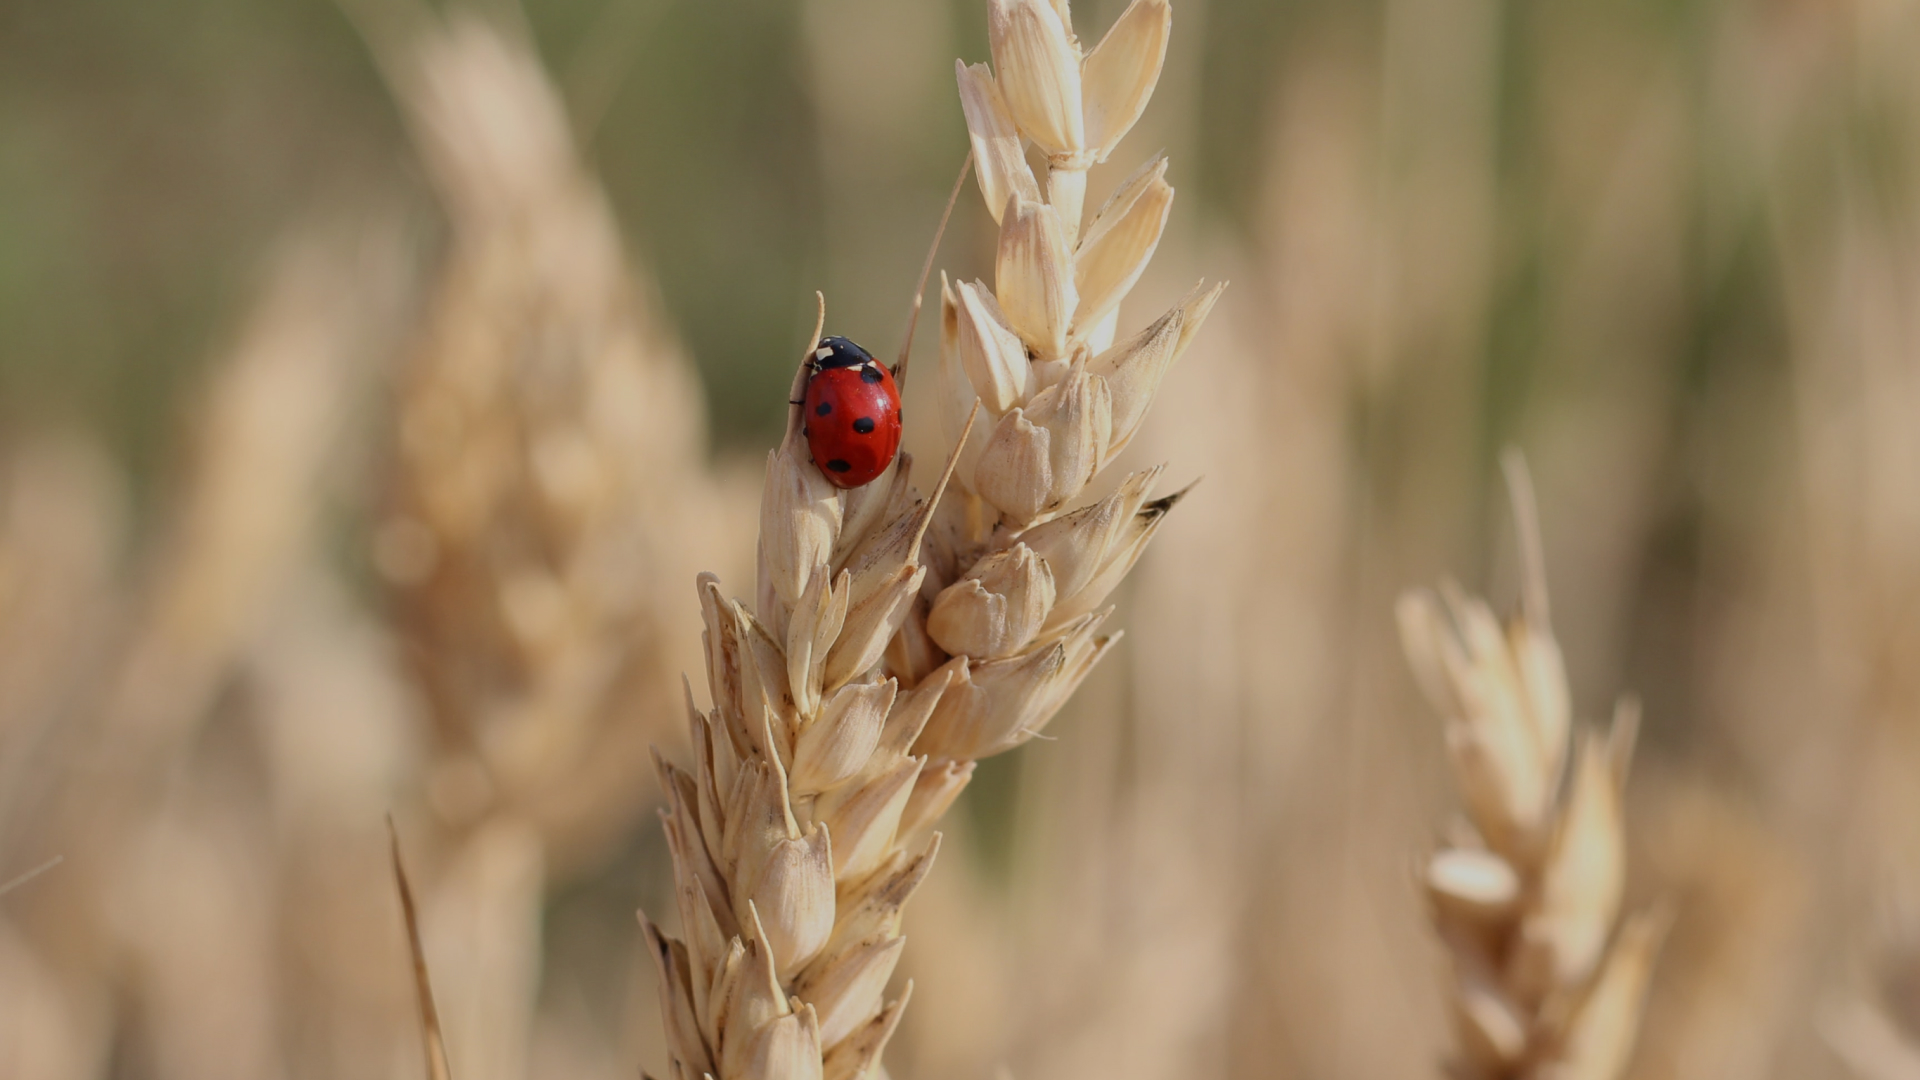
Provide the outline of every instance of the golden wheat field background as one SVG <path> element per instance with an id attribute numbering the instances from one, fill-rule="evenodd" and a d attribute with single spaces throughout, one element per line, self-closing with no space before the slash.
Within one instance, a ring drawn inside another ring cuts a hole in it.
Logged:
<path id="1" fill-rule="evenodd" d="M 839 0 L 77 0 L 0 6 L 0 1080 L 395 1080 L 423 1075 L 423 1024 L 387 826 L 404 852 L 447 1065 L 456 1080 L 1165 1078 L 1920 1079 L 1920 6 L 1860 0 Z M 862 494 L 835 495 L 786 433 L 788 396 L 823 293 L 827 327 L 892 360 L 951 186 L 974 158 L 934 264 L 904 394 L 906 464 Z M 995 454 L 1022 430 L 1091 431 L 1067 399 L 1098 404 L 1098 444 L 1072 484 Z M 1067 660 L 1046 701 L 985 736 L 1001 671 L 1047 652 Z M 825 875 L 809 910 L 736 848 L 764 817 L 780 851 Z M 1048 129 L 1045 64 L 1085 53 L 1087 124 Z M 808 725 L 859 713 L 878 739 L 831 777 Z M 1156 340 L 1180 359 L 1156 389 L 1126 365 Z M 1061 527 L 1112 512 L 1090 556 Z M 1109 117 L 1151 89 L 1132 131 Z"/>

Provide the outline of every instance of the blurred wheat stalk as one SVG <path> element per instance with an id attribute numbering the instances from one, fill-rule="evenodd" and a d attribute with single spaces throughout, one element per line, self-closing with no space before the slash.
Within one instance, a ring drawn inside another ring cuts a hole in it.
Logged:
<path id="1" fill-rule="evenodd" d="M 423 922 L 445 993 L 450 1058 L 466 1077 L 525 1075 L 542 957 L 540 925 L 546 882 L 621 835 L 649 794 L 633 777 L 643 772 L 650 717 L 672 715 L 673 677 L 663 587 L 687 550 L 706 551 L 710 496 L 702 483 L 705 406 L 667 332 L 646 309 L 603 195 L 578 160 L 564 104 L 543 72 L 523 30 L 459 11 L 442 23 L 413 27 L 388 66 L 453 226 L 452 248 L 400 384 L 391 506 L 376 535 L 375 563 L 391 583 L 403 655 L 429 706 L 437 735 L 422 794 L 445 836 Z"/>
<path id="2" fill-rule="evenodd" d="M 128 600 L 115 597 L 119 494 L 99 457 L 69 440 L 22 448 L 9 481 L 8 558 L 19 570 L 5 608 L 10 659 L 34 664 L 14 672 L 4 714 L 7 805 L 0 814 L 6 850 L 65 854 L 60 869 L 10 899 L 10 962 L 0 966 L 0 1040 L 20 1076 L 92 1075 L 117 1041 L 116 997 L 144 1002 L 152 1026 L 141 1050 L 155 1075 L 215 1077 L 278 1074 L 283 1002 L 276 991 L 278 950 L 271 813 L 300 796 L 284 773 L 269 781 L 280 803 L 258 801 L 229 758 L 203 748 L 232 741 L 232 726 L 215 713 L 222 694 L 262 673 L 260 641 L 275 609 L 291 624 L 332 474 L 329 465 L 370 371 L 365 361 L 390 346 L 405 304 L 408 259 L 391 233 L 326 223 L 285 243 L 198 412 L 184 488 Z M 307 792 L 328 789 L 328 768 L 309 762 Z M 268 758 L 286 743 L 263 730 Z"/>
<path id="3" fill-rule="evenodd" d="M 1782 251 L 1783 317 L 1792 358 L 1795 494 L 1806 521 L 1794 541 L 1808 576 L 1805 638 L 1815 662 L 1802 691 L 1823 721 L 1819 738 L 1793 710 L 1744 735 L 1783 799 L 1802 806 L 1805 820 L 1796 824 L 1815 870 L 1816 900 L 1837 916 L 1818 922 L 1803 965 L 1819 964 L 1822 977 L 1809 1011 L 1828 1049 L 1862 1080 L 1912 1080 L 1920 1071 L 1920 783 L 1920 688 L 1914 650 L 1920 627 L 1920 379 L 1920 336 L 1913 305 L 1920 234 L 1914 215 L 1917 175 L 1908 148 L 1920 128 L 1920 83 L 1909 61 L 1920 33 L 1913 11 L 1889 9 L 1797 39 L 1777 34 L 1752 46 L 1799 57 L 1791 107 L 1760 114 L 1768 163 L 1820 162 L 1817 180 L 1768 191 L 1768 227 Z M 1775 693 L 1764 657 L 1751 696 L 1764 701 Z M 1844 70 L 1845 93 L 1814 92 Z M 1886 141 L 1858 134 L 1863 116 Z"/>
<path id="4" fill-rule="evenodd" d="M 563 104 L 521 37 L 467 12 L 420 34 L 396 82 L 454 227 L 452 250 L 400 386 L 395 422 L 398 458 L 390 509 L 376 537 L 376 564 L 394 584 L 396 616 L 411 667 L 427 695 L 444 749 L 429 781 L 435 810 L 457 828 L 497 811 L 524 816 L 560 849 L 608 838 L 645 794 L 631 777 L 645 757 L 646 718 L 672 706 L 663 632 L 665 581 L 685 548 L 701 549 L 711 511 L 703 472 L 705 404 L 669 334 L 644 304 L 604 197 L 576 157 Z"/>
<path id="5" fill-rule="evenodd" d="M 439 736 L 423 793 L 449 843 L 423 922 L 443 988 L 451 1059 L 464 1076 L 522 1077 L 530 1066 L 546 878 L 596 856 L 654 796 L 643 782 L 646 747 L 678 706 L 673 674 L 696 654 L 667 631 L 668 589 L 700 557 L 730 567 L 739 558 L 713 527 L 726 490 L 714 488 L 704 464 L 706 407 L 668 333 L 648 309 L 602 192 L 577 159 L 563 103 L 541 70 L 525 32 L 463 13 L 434 28 L 417 28 L 394 78 L 455 227 L 452 252 L 402 384 L 396 418 L 398 458 L 390 510 L 377 535 L 376 561 L 395 588 L 397 625 L 411 670 L 426 693 Z"/>

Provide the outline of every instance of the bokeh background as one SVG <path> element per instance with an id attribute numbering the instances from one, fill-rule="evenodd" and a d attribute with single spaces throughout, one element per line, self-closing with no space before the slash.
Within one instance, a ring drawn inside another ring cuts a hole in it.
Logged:
<path id="1" fill-rule="evenodd" d="M 0 897 L 0 1077 L 256 1080 L 419 1075 L 418 1031 L 384 833 L 390 812 L 410 858 L 457 1078 L 624 1078 L 665 1061 L 633 908 L 670 909 L 647 744 L 680 754 L 680 673 L 699 671 L 696 570 L 746 589 L 759 471 L 820 288 L 832 329 L 890 354 L 965 141 L 951 61 L 987 58 L 980 0 L 528 0 L 441 8 L 379 0 L 78 0 L 0 6 L 0 881 L 60 855 L 60 866 Z M 1536 475 L 1556 621 L 1583 717 L 1635 692 L 1647 711 L 1630 797 L 1633 896 L 1676 905 L 1633 1077 L 1920 1077 L 1920 64 L 1920 8 L 1875 0 L 1178 0 L 1166 76 L 1096 192 L 1163 147 L 1179 194 L 1161 253 L 1122 322 L 1140 326 L 1203 275 L 1235 283 L 1128 454 L 1202 483 L 1171 518 L 1120 600 L 1128 638 L 1050 730 L 1051 738 L 982 765 L 908 922 L 914 1003 L 888 1057 L 896 1077 L 1435 1076 L 1445 1048 L 1444 955 L 1427 930 L 1415 873 L 1455 806 L 1437 727 L 1401 664 L 1391 608 L 1400 590 L 1451 575 L 1506 602 L 1517 576 L 1497 456 L 1520 447 Z M 992 224 L 969 188 L 938 261 L 959 276 L 991 273 Z M 1103 32 L 1121 0 L 1080 0 L 1080 36 Z M 935 432 L 913 429 L 909 449 L 938 458 Z"/>

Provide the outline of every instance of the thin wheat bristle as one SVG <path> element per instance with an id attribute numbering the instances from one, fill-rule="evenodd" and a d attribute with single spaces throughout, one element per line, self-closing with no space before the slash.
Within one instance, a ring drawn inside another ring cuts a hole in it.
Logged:
<path id="1" fill-rule="evenodd" d="M 404 926 L 408 942 L 419 1013 L 419 1021 L 427 1080 L 451 1080 L 450 1068 L 420 931 L 417 908 L 402 856 L 397 830 L 389 817 L 390 854 L 396 890 L 401 904 Z"/>

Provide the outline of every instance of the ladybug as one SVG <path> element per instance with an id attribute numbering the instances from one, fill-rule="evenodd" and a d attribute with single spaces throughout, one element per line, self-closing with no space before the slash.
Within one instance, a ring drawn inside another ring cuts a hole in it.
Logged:
<path id="1" fill-rule="evenodd" d="M 893 373 L 875 361 L 871 354 L 843 336 L 822 337 L 807 364 L 809 370 L 802 399 L 803 432 L 814 460 L 831 483 L 842 488 L 860 487 L 877 478 L 892 463 L 901 442 L 902 428 L 899 390 Z"/>

